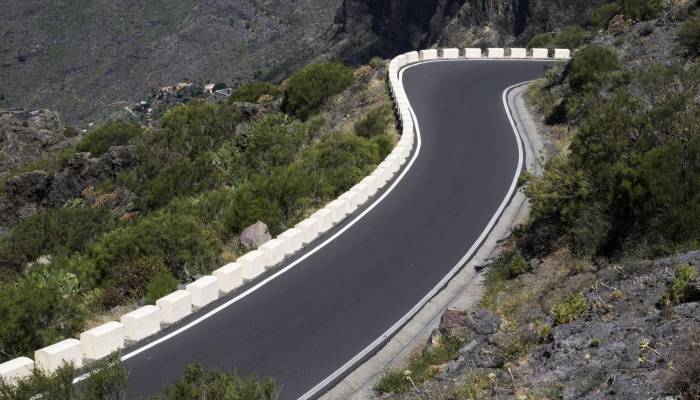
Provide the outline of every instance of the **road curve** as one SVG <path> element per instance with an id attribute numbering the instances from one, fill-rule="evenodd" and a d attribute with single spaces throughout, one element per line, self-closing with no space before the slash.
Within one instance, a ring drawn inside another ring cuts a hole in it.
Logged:
<path id="1" fill-rule="evenodd" d="M 542 76 L 546 64 L 540 61 L 472 61 L 429 62 L 409 67 L 403 74 L 403 83 L 421 131 L 422 145 L 414 163 L 400 182 L 378 205 L 336 239 L 288 271 L 214 316 L 126 360 L 130 375 L 127 399 L 136 398 L 156 392 L 179 377 L 188 363 L 198 362 L 210 367 L 274 377 L 282 386 L 281 399 L 296 399 L 330 375 L 381 335 L 413 307 L 455 266 L 481 234 L 505 198 L 518 171 L 518 145 L 503 105 L 502 93 L 508 86 Z"/>

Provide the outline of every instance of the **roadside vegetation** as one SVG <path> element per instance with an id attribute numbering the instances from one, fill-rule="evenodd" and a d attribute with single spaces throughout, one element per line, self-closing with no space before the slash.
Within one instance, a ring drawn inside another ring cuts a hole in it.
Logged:
<path id="1" fill-rule="evenodd" d="M 700 69 L 697 58 L 698 6 L 690 2 L 677 7 L 667 16 L 668 1 L 610 1 L 597 8 L 585 23 L 532 37 L 527 47 L 578 47 L 571 61 L 550 69 L 543 81 L 532 85 L 527 97 L 556 150 L 550 150 L 543 177 L 528 176 L 521 181 L 532 206 L 529 221 L 517 228 L 485 268 L 483 297 L 474 313 L 465 313 L 459 332 L 469 338 L 450 360 L 432 365 L 441 375 L 414 388 L 398 368 L 387 371 L 374 387 L 377 393 L 398 393 L 391 399 L 473 399 L 510 398 L 525 399 L 592 398 L 606 392 L 622 398 L 652 397 L 672 394 L 682 399 L 700 399 L 697 381 L 700 332 L 695 318 L 700 294 L 698 287 L 700 232 Z M 673 32 L 678 32 L 668 63 L 629 62 L 629 57 L 637 43 L 626 43 L 625 32 L 637 32 L 631 41 L 665 25 L 674 24 Z M 498 329 L 485 335 L 472 327 L 479 312 L 501 322 Z M 615 351 L 621 347 L 638 354 L 638 362 L 628 362 Z M 405 369 L 433 347 L 432 340 L 408 361 Z M 454 312 L 446 329 L 441 323 L 441 335 L 454 330 Z"/>
<path id="2" fill-rule="evenodd" d="M 58 207 L 45 207 L 19 223 L 0 240 L 0 363 L 74 335 L 98 321 L 102 315 L 148 303 L 234 259 L 247 251 L 239 246 L 238 236 L 243 229 L 259 220 L 266 224 L 274 236 L 288 229 L 364 178 L 390 151 L 397 139 L 382 74 L 368 66 L 361 80 L 355 79 L 354 70 L 339 63 L 314 64 L 291 76 L 283 86 L 256 82 L 241 86 L 228 103 L 216 104 L 194 101 L 168 109 L 155 127 L 144 128 L 130 123 L 111 121 L 89 132 L 70 153 L 89 152 L 94 157 L 107 153 L 114 146 L 129 146 L 137 161 L 136 165 L 85 189 L 81 195 Z M 284 99 L 283 111 L 270 107 L 246 114 L 236 101 L 267 104 Z M 69 166 L 72 155 L 43 165 L 48 173 L 57 174 Z M 348 116 L 340 126 L 338 113 Z M 371 121 L 361 119 L 369 112 Z M 342 107 L 352 107 L 354 115 Z"/>
<path id="3" fill-rule="evenodd" d="M 37 395 L 54 400 L 127 400 L 126 391 L 129 375 L 128 370 L 122 365 L 118 354 L 114 354 L 94 364 L 88 377 L 77 384 L 73 384 L 74 379 L 80 375 L 78 370 L 68 364 L 49 377 L 37 371 L 33 376 L 12 384 L 0 380 L 0 400 L 27 400 L 36 399 Z M 174 383 L 163 388 L 160 393 L 147 397 L 147 400 L 274 400 L 278 398 L 279 386 L 270 378 L 259 378 L 253 375 L 243 377 L 234 372 L 225 372 L 205 368 L 198 364 L 190 364 L 181 378 Z"/>

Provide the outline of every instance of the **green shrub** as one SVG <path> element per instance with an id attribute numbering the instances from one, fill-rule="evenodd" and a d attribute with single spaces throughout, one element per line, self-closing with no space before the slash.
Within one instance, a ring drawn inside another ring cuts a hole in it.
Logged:
<path id="1" fill-rule="evenodd" d="M 146 292 L 144 300 L 145 304 L 155 304 L 156 300 L 169 294 L 177 289 L 178 285 L 178 281 L 169 271 L 160 271 L 155 273 L 146 287 Z"/>
<path id="2" fill-rule="evenodd" d="M 663 0 L 617 0 L 617 2 L 620 6 L 622 10 L 622 13 L 637 21 L 642 21 L 652 19 L 656 17 L 663 7 Z"/>
<path id="3" fill-rule="evenodd" d="M 681 45 L 693 56 L 700 54 L 700 10 L 696 10 L 690 18 L 683 23 L 681 30 L 679 33 L 679 40 Z"/>
<path id="4" fill-rule="evenodd" d="M 557 324 L 566 324 L 571 322 L 583 315 L 588 310 L 588 304 L 585 296 L 581 293 L 577 293 L 568 296 L 562 301 L 556 304 L 552 308 L 552 313 Z"/>
<path id="5" fill-rule="evenodd" d="M 143 197 L 146 208 L 154 210 L 163 206 L 176 197 L 183 196 L 191 196 L 206 191 L 214 189 L 222 182 L 223 178 L 221 171 L 216 167 L 209 154 L 205 154 L 198 157 L 193 161 L 186 159 L 181 160 L 171 165 L 159 173 L 152 181 Z"/>
<path id="6" fill-rule="evenodd" d="M 585 43 L 590 38 L 590 34 L 579 26 L 573 25 L 564 27 L 553 39 L 551 43 L 553 47 L 560 48 L 576 49 Z"/>
<path id="7" fill-rule="evenodd" d="M 391 152 L 396 144 L 390 135 L 385 134 L 375 136 L 372 141 L 376 144 L 378 153 L 378 158 L 381 160 L 385 159 Z"/>
<path id="8" fill-rule="evenodd" d="M 203 228 L 194 218 L 190 216 L 159 213 L 144 218 L 134 225 L 118 228 L 102 236 L 99 241 L 88 247 L 88 254 L 95 262 L 98 269 L 104 274 L 114 265 L 127 262 L 135 258 L 148 257 L 157 257 L 162 259 L 174 275 L 184 279 L 191 275 L 208 273 L 215 264 L 221 244 L 215 236 L 208 230 Z"/>
<path id="9" fill-rule="evenodd" d="M 149 288 L 149 284 L 153 282 L 154 277 L 163 273 L 168 273 L 168 269 L 163 260 L 157 257 L 140 257 L 116 265 L 109 270 L 108 277 L 111 287 L 118 290 L 120 297 L 130 299 L 138 299 L 144 296 Z"/>
<path id="10" fill-rule="evenodd" d="M 79 282 L 74 275 L 58 271 L 37 271 L 20 278 L 16 282 L 0 284 L 0 321 L 0 363 L 21 355 L 29 355 L 35 350 L 73 336 L 83 328 L 84 313 L 78 300 Z"/>
<path id="11" fill-rule="evenodd" d="M 674 277 L 665 290 L 662 299 L 662 304 L 666 306 L 673 306 L 698 299 L 700 294 L 692 285 L 698 274 L 695 268 L 691 265 L 680 265 L 677 269 Z"/>
<path id="12" fill-rule="evenodd" d="M 117 121 L 110 121 L 100 126 L 87 134 L 80 142 L 77 146 L 77 150 L 81 152 L 89 152 L 94 156 L 99 156 L 105 153 L 113 146 L 121 146 L 129 144 L 130 140 L 139 137 L 143 134 L 143 129 L 139 126 L 134 124 Z"/>
<path id="13" fill-rule="evenodd" d="M 283 102 L 283 109 L 288 113 L 304 120 L 317 112 L 325 101 L 332 96 L 341 92 L 350 86 L 354 80 L 353 70 L 339 63 L 324 63 L 312 65 L 296 73 L 289 79 Z"/>
<path id="14" fill-rule="evenodd" d="M 22 270 L 26 264 L 44 255 L 69 255 L 83 250 L 87 244 L 99 238 L 102 234 L 115 226 L 115 221 L 110 211 L 105 209 L 79 208 L 64 208 L 60 209 L 48 209 L 28 218 L 16 225 L 9 235 L 0 240 L 0 267 L 9 268 L 18 272 Z"/>
<path id="15" fill-rule="evenodd" d="M 207 370 L 198 364 L 193 364 L 188 366 L 184 376 L 175 383 L 164 388 L 161 394 L 154 396 L 152 400 L 207 400 L 212 399 L 261 400 L 276 400 L 279 395 L 279 389 L 276 383 L 271 378 L 259 379 L 255 376 L 241 377 L 235 372 L 222 372 L 215 370 Z"/>
<path id="16" fill-rule="evenodd" d="M 43 398 L 55 400 L 121 400 L 126 399 L 126 387 L 128 379 L 128 372 L 120 361 L 118 353 L 95 362 L 91 367 L 92 373 L 78 384 L 73 384 L 74 379 L 78 376 L 78 371 L 72 364 L 59 368 L 52 376 L 46 376 L 37 369 L 33 375 L 14 384 L 0 381 L 0 400 L 29 400 L 39 398 Z"/>
<path id="17" fill-rule="evenodd" d="M 600 6 L 594 10 L 589 18 L 589 23 L 595 27 L 599 29 L 606 29 L 609 22 L 615 15 L 622 13 L 622 9 L 620 5 L 615 2 L 610 2 L 612 3 L 607 3 Z"/>
<path id="18" fill-rule="evenodd" d="M 397 369 L 387 369 L 374 387 L 374 391 L 379 394 L 390 393 L 404 393 L 411 389 L 413 384 L 418 385 L 434 378 L 440 370 L 436 367 L 456 358 L 459 354 L 459 350 L 464 343 L 464 338 L 447 336 L 442 335 L 439 339 L 437 345 L 430 345 L 421 350 L 414 353 L 410 356 L 407 367 L 403 370 Z"/>
<path id="19" fill-rule="evenodd" d="M 144 149 L 145 153 L 143 158 L 147 160 L 153 158 L 153 147 L 157 146 L 159 151 L 167 150 L 166 156 L 179 158 L 186 157 L 193 159 L 200 154 L 218 149 L 225 140 L 230 139 L 234 136 L 236 127 L 242 120 L 242 116 L 238 113 L 233 112 L 224 105 L 218 105 L 201 102 L 192 102 L 169 109 L 164 116 L 162 122 L 162 128 L 158 135 L 154 136 L 152 143 Z"/>
<path id="20" fill-rule="evenodd" d="M 309 134 L 307 126 L 295 119 L 283 114 L 272 114 L 264 117 L 256 121 L 247 129 L 242 132 L 237 138 L 236 144 L 238 149 L 243 155 L 243 161 L 249 169 L 258 172 L 263 172 L 274 167 L 290 165 L 300 154 L 300 149 L 305 142 Z"/>
<path id="21" fill-rule="evenodd" d="M 267 224 L 273 232 L 278 232 L 283 214 L 282 210 L 274 201 L 264 194 L 260 195 L 259 188 L 255 183 L 261 184 L 263 180 L 258 180 L 254 183 L 249 183 L 238 188 L 231 199 L 229 206 L 225 209 L 223 218 L 226 229 L 229 233 L 237 234 L 247 227 L 258 221 L 261 221 Z"/>
<path id="22" fill-rule="evenodd" d="M 553 48 L 552 43 L 554 36 L 550 33 L 541 33 L 536 35 L 527 42 L 527 48 Z"/>
<path id="23" fill-rule="evenodd" d="M 357 134 L 363 137 L 370 138 L 381 135 L 385 133 L 390 110 L 386 107 L 379 107 L 369 112 L 366 117 L 355 124 L 355 130 Z"/>
<path id="24" fill-rule="evenodd" d="M 283 91 L 280 87 L 266 82 L 250 82 L 240 86 L 233 92 L 229 98 L 229 102 L 242 102 L 257 103 L 260 98 L 265 95 L 270 96 L 276 99 L 282 97 Z"/>
<path id="25" fill-rule="evenodd" d="M 594 46 L 587 46 L 579 51 L 574 57 L 571 63 L 570 72 L 570 85 L 575 91 L 579 91 L 586 86 L 599 84 L 606 75 L 620 68 L 620 62 L 615 50 L 609 48 Z"/>

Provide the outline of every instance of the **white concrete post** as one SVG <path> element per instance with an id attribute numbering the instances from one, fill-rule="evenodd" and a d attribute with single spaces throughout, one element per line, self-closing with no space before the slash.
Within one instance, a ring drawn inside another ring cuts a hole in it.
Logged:
<path id="1" fill-rule="evenodd" d="M 438 58 L 438 53 L 437 49 L 428 49 L 424 50 L 420 50 L 420 59 L 425 61 L 426 60 L 433 60 Z"/>
<path id="2" fill-rule="evenodd" d="M 544 59 L 548 58 L 548 53 L 549 53 L 548 49 L 544 48 L 533 48 L 532 51 L 532 58 L 540 58 Z"/>
<path id="3" fill-rule="evenodd" d="M 177 290 L 157 300 L 156 305 L 160 310 L 160 317 L 161 323 L 170 324 L 174 323 L 191 314 L 192 310 L 192 296 L 190 292 L 185 290 Z"/>
<path id="4" fill-rule="evenodd" d="M 518 58 L 518 59 L 527 57 L 527 50 L 524 48 L 511 48 L 510 51 L 510 58 Z"/>
<path id="5" fill-rule="evenodd" d="M 226 265 L 214 271 L 213 274 L 218 280 L 219 284 L 219 291 L 222 293 L 228 293 L 238 288 L 242 285 L 244 280 L 243 269 L 243 265 L 237 262 L 226 264 Z"/>
<path id="6" fill-rule="evenodd" d="M 303 233 L 301 229 L 297 228 L 291 228 L 280 234 L 279 238 L 283 240 L 285 244 L 285 254 L 289 255 L 295 253 L 302 248 L 303 244 Z"/>
<path id="7" fill-rule="evenodd" d="M 133 341 L 139 341 L 156 333 L 160 330 L 160 309 L 153 305 L 147 305 L 122 316 L 120 320 L 124 328 L 124 335 L 126 339 Z"/>
<path id="8" fill-rule="evenodd" d="M 243 265 L 243 269 L 244 279 L 251 280 L 255 278 L 265 272 L 265 267 L 266 255 L 260 250 L 254 250 L 247 253 L 238 259 L 237 262 Z"/>
<path id="9" fill-rule="evenodd" d="M 80 334 L 80 341 L 82 344 L 82 349 L 83 357 L 87 359 L 96 360 L 103 358 L 115 351 L 124 348 L 124 325 L 115 321 L 111 321 Z"/>
<path id="10" fill-rule="evenodd" d="M 482 49 L 480 48 L 466 48 L 465 51 L 465 57 L 468 58 L 481 58 L 482 56 Z"/>
<path id="11" fill-rule="evenodd" d="M 265 267 L 269 268 L 277 264 L 283 260 L 285 255 L 284 246 L 284 242 L 280 239 L 272 239 L 259 247 L 259 250 L 263 251 L 266 255 L 266 263 Z"/>
<path id="12" fill-rule="evenodd" d="M 11 384 L 28 377 L 33 374 L 34 366 L 34 361 L 27 357 L 21 357 L 10 360 L 4 363 L 0 364 L 0 379 L 4 380 L 6 383 Z"/>
<path id="13" fill-rule="evenodd" d="M 503 58 L 505 55 L 505 50 L 502 48 L 488 48 L 488 58 Z"/>
<path id="14" fill-rule="evenodd" d="M 455 59 L 459 58 L 459 49 L 455 48 L 448 48 L 442 50 L 442 57 L 445 59 Z"/>
<path id="15" fill-rule="evenodd" d="M 203 307 L 218 299 L 219 291 L 219 284 L 218 279 L 214 276 L 204 276 L 199 279 L 187 285 L 186 290 L 192 295 L 192 305 L 196 307 Z"/>
<path id="16" fill-rule="evenodd" d="M 41 371 L 47 374 L 52 374 L 57 370 L 67 364 L 72 364 L 77 368 L 81 368 L 83 364 L 81 345 L 80 341 L 76 339 L 70 338 L 57 343 L 35 351 L 34 356 L 36 367 Z"/>
<path id="17" fill-rule="evenodd" d="M 318 219 L 314 218 L 307 218 L 294 226 L 302 231 L 302 239 L 303 243 L 309 243 L 313 241 L 318 235 L 320 231 L 320 223 Z"/>
<path id="18" fill-rule="evenodd" d="M 570 50 L 568 49 L 555 49 L 554 52 L 554 58 L 557 59 L 569 59 L 570 57 Z"/>

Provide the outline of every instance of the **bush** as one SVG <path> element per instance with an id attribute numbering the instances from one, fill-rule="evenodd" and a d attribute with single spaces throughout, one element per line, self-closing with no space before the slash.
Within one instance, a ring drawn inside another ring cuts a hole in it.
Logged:
<path id="1" fill-rule="evenodd" d="M 389 115 L 389 109 L 386 107 L 379 107 L 369 112 L 366 117 L 355 124 L 355 130 L 357 134 L 363 137 L 369 138 L 381 135 L 385 133 Z"/>
<path id="2" fill-rule="evenodd" d="M 594 10 L 589 18 L 589 23 L 595 27 L 599 29 L 606 29 L 609 21 L 616 15 L 620 14 L 622 10 L 621 6 L 615 2 L 610 2 L 612 3 L 607 3 L 600 6 Z"/>
<path id="3" fill-rule="evenodd" d="M 570 72 L 570 82 L 571 88 L 575 91 L 579 91 L 585 87 L 591 85 L 597 85 L 611 72 L 620 68 L 620 63 L 617 55 L 614 49 L 595 46 L 587 46 L 579 51 L 574 57 L 571 63 Z"/>
<path id="4" fill-rule="evenodd" d="M 42 398 L 57 400 L 119 400 L 126 399 L 126 387 L 128 379 L 128 372 L 121 363 L 118 354 L 113 354 L 91 365 L 91 374 L 78 384 L 73 384 L 74 379 L 78 376 L 78 370 L 72 365 L 63 366 L 51 376 L 44 375 L 37 369 L 33 375 L 14 384 L 0 381 L 0 400 L 28 400 Z"/>
<path id="5" fill-rule="evenodd" d="M 214 164 L 211 158 L 207 153 L 198 157 L 193 161 L 184 159 L 171 165 L 162 171 L 152 181 L 143 197 L 143 201 L 146 208 L 154 210 L 165 205 L 175 197 L 184 196 L 191 196 L 206 191 L 214 189 L 222 182 L 223 178 L 221 172 Z"/>
<path id="6" fill-rule="evenodd" d="M 108 279 L 110 283 L 109 287 L 118 290 L 120 297 L 130 299 L 138 299 L 144 296 L 149 288 L 149 284 L 153 282 L 155 276 L 164 273 L 168 273 L 168 269 L 162 259 L 157 257 L 140 257 L 115 265 L 109 272 Z"/>
<path id="7" fill-rule="evenodd" d="M 134 259 L 144 257 L 157 257 L 162 259 L 174 275 L 184 280 L 190 276 L 210 272 L 216 262 L 221 245 L 217 238 L 209 231 L 200 226 L 194 218 L 189 216 L 158 213 L 147 217 L 141 220 L 135 225 L 119 228 L 104 235 L 98 242 L 88 247 L 88 255 L 94 260 L 99 271 L 104 274 L 114 265 L 129 262 Z"/>
<path id="8" fill-rule="evenodd" d="M 160 271 L 155 273 L 146 288 L 146 294 L 144 300 L 145 304 L 155 304 L 156 300 L 169 294 L 177 289 L 178 285 L 178 281 L 169 271 Z"/>
<path id="9" fill-rule="evenodd" d="M 110 121 L 90 132 L 83 138 L 77 146 L 77 150 L 81 152 L 89 152 L 96 157 L 105 153 L 113 146 L 121 146 L 129 144 L 130 140 L 139 137 L 144 133 L 140 126 L 134 124 L 117 121 Z"/>
<path id="10" fill-rule="evenodd" d="M 552 313 L 557 324 L 566 324 L 571 322 L 583 315 L 588 310 L 588 304 L 586 299 L 582 293 L 577 293 L 568 296 L 562 301 L 556 304 L 552 308 Z"/>
<path id="11" fill-rule="evenodd" d="M 290 165 L 300 154 L 300 149 L 305 142 L 309 134 L 307 126 L 297 120 L 283 114 L 273 114 L 262 118 L 256 121 L 238 136 L 236 143 L 238 149 L 242 154 L 244 163 L 250 170 L 261 173 L 274 167 Z"/>
<path id="12" fill-rule="evenodd" d="M 283 102 L 283 109 L 288 113 L 304 120 L 317 112 L 325 101 L 332 96 L 341 92 L 350 86 L 354 82 L 353 70 L 339 63 L 324 63 L 312 65 L 296 73 L 289 79 Z"/>
<path id="13" fill-rule="evenodd" d="M 550 33 L 541 33 L 536 35 L 527 42 L 527 48 L 552 48 L 552 43 L 554 36 Z"/>
<path id="14" fill-rule="evenodd" d="M 229 98 L 229 102 L 242 102 L 257 103 L 262 96 L 270 96 L 276 99 L 282 97 L 283 91 L 280 87 L 266 82 L 249 82 L 241 86 L 234 91 Z"/>
<path id="15" fill-rule="evenodd" d="M 110 211 L 105 209 L 79 208 L 65 208 L 61 209 L 48 209 L 28 218 L 16 225 L 9 235 L 0 240 L 0 267 L 9 268 L 17 272 L 22 271 L 26 264 L 44 255 L 68 255 L 83 251 L 87 244 L 99 238 L 102 234 L 115 226 L 115 221 Z"/>
<path id="16" fill-rule="evenodd" d="M 78 301 L 78 289 L 80 284 L 74 275 L 58 271 L 53 272 L 39 271 L 20 278 L 15 283 L 0 284 L 0 321 L 0 363 L 21 355 L 27 355 L 38 349 L 72 336 L 83 328 L 84 313 Z"/>
<path id="17" fill-rule="evenodd" d="M 235 372 L 222 372 L 215 370 L 207 370 L 198 364 L 193 364 L 188 366 L 184 376 L 177 382 L 164 388 L 161 394 L 154 396 L 153 400 L 197 400 L 220 399 L 253 400 L 274 400 L 278 398 L 279 390 L 277 385 L 271 378 L 259 379 L 255 376 L 241 377 Z"/>
<path id="18" fill-rule="evenodd" d="M 677 269 L 674 277 L 665 290 L 662 299 L 662 304 L 665 306 L 674 306 L 683 303 L 696 300 L 700 297 L 700 293 L 692 285 L 698 274 L 695 268 L 691 265 L 680 265 Z"/>
<path id="19" fill-rule="evenodd" d="M 661 11 L 663 4 L 663 0 L 618 0 L 617 2 L 622 10 L 622 13 L 637 21 L 642 21 L 652 19 Z"/>
<path id="20" fill-rule="evenodd" d="M 696 10 L 690 18 L 683 23 L 681 30 L 679 33 L 679 42 L 691 55 L 695 56 L 700 54 L 700 10 Z"/>
<path id="21" fill-rule="evenodd" d="M 552 46 L 558 48 L 576 49 L 585 43 L 588 39 L 590 35 L 589 33 L 580 27 L 575 25 L 573 26 L 567 26 L 561 29 L 561 31 L 552 39 Z"/>
<path id="22" fill-rule="evenodd" d="M 372 141 L 376 144 L 378 152 L 378 158 L 381 160 L 385 159 L 391 152 L 396 144 L 390 135 L 385 134 L 375 136 Z"/>

